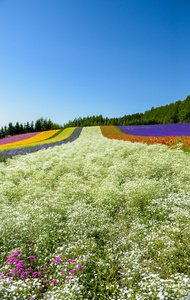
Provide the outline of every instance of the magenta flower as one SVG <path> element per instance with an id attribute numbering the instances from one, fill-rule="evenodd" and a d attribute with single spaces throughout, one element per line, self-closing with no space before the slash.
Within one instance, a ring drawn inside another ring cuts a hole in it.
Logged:
<path id="1" fill-rule="evenodd" d="M 25 261 L 23 260 L 19 261 L 18 261 L 17 265 L 17 269 L 19 269 L 21 266 L 22 268 L 25 263 Z"/>
<path id="2" fill-rule="evenodd" d="M 42 281 L 45 283 L 49 281 L 47 280 Z"/>
<path id="3" fill-rule="evenodd" d="M 37 257 L 35 256 L 30 256 L 27 258 L 37 259 Z"/>
<path id="4" fill-rule="evenodd" d="M 69 273 L 69 275 L 74 275 L 75 271 L 76 270 L 70 270 Z"/>
<path id="5" fill-rule="evenodd" d="M 76 260 L 70 259 L 68 259 L 67 262 L 76 262 Z"/>
<path id="6" fill-rule="evenodd" d="M 63 270 L 62 273 L 63 274 L 66 272 Z"/>
<path id="7" fill-rule="evenodd" d="M 27 271 L 31 271 L 33 269 L 30 267 L 25 270 Z"/>
<path id="8" fill-rule="evenodd" d="M 56 260 L 58 262 L 62 261 L 61 260 L 61 257 L 57 257 Z"/>
<path id="9" fill-rule="evenodd" d="M 47 266 L 44 266 L 44 269 L 47 269 Z"/>
<path id="10" fill-rule="evenodd" d="M 82 265 L 78 265 L 78 270 L 82 270 L 83 266 L 82 268 Z"/>
<path id="11" fill-rule="evenodd" d="M 7 260 L 7 264 L 10 264 L 17 263 L 18 260 L 13 256 L 9 257 Z"/>
<path id="12" fill-rule="evenodd" d="M 15 273 L 18 275 L 23 271 L 23 268 L 22 268 L 18 269 L 19 270 Z"/>
<path id="13" fill-rule="evenodd" d="M 38 272 L 33 272 L 32 275 L 34 277 L 38 277 Z"/>
<path id="14" fill-rule="evenodd" d="M 12 276 L 14 273 L 15 275 L 15 270 L 14 269 L 12 270 L 11 271 Z"/>
<path id="15" fill-rule="evenodd" d="M 55 264 L 56 263 L 55 259 L 53 262 L 52 260 L 52 264 Z"/>
<path id="16" fill-rule="evenodd" d="M 27 276 L 28 272 L 26 272 L 26 271 L 22 273 L 21 278 L 25 278 Z"/>
<path id="17" fill-rule="evenodd" d="M 64 280 L 69 282 L 69 278 L 67 278 Z"/>
<path id="18" fill-rule="evenodd" d="M 21 251 L 17 250 L 19 251 L 17 251 L 12 255 L 14 256 L 18 256 L 19 253 L 20 255 Z"/>
<path id="19" fill-rule="evenodd" d="M 53 279 L 52 282 L 54 284 L 58 283 L 57 282 L 57 280 Z"/>

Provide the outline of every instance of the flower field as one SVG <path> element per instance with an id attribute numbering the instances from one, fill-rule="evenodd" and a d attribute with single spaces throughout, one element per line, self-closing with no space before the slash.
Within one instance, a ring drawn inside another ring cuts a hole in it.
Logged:
<path id="1" fill-rule="evenodd" d="M 47 149 L 25 155 L 17 155 L 0 163 L 0 299 L 56 299 L 96 299 L 139 299 L 189 299 L 190 293 L 190 155 L 178 148 L 174 149 L 158 144 L 150 145 L 111 138 L 111 131 L 108 139 L 104 136 L 110 127 L 94 127 L 76 128 L 68 138 L 75 136 L 69 142 L 56 145 L 45 144 Z M 115 126 L 116 130 L 113 135 L 122 132 Z M 8 151 L 17 151 L 17 149 L 5 150 Z M 23 149 L 32 149 L 31 146 Z"/>
<path id="2" fill-rule="evenodd" d="M 154 125 L 149 126 L 148 130 L 146 130 L 141 126 L 145 126 L 146 125 L 138 126 L 132 126 L 130 127 L 135 127 L 135 129 L 129 129 L 128 130 L 129 126 L 100 126 L 102 134 L 106 137 L 110 139 L 115 139 L 133 142 L 143 143 L 150 144 L 161 144 L 166 145 L 170 147 L 176 147 L 185 148 L 183 149 L 189 151 L 190 147 L 190 130 L 185 127 L 184 125 L 185 128 L 182 127 L 175 131 L 175 126 L 173 132 L 171 128 L 169 128 L 168 132 L 167 130 L 164 125 L 166 125 L 162 124 L 158 126 L 162 127 L 160 128 L 153 127 L 158 125 Z M 172 133 L 176 133 L 176 132 L 181 133 L 189 133 L 189 135 L 180 135 L 182 136 L 173 135 L 167 136 L 167 134 Z M 133 132 L 143 134 L 142 136 L 129 134 L 129 132 Z M 145 135 L 152 132 L 153 136 L 147 136 Z M 168 125 L 179 125 L 177 124 L 167 124 Z M 157 137 L 158 133 L 162 135 Z M 164 130 L 166 129 L 166 133 Z M 166 135 L 162 136 L 164 134 Z"/>
<path id="3" fill-rule="evenodd" d="M 38 134 L 39 133 L 41 132 L 30 132 L 32 133 L 27 133 L 11 136 L 6 138 L 0 139 L 0 145 L 4 145 L 12 143 L 19 141 L 21 141 L 32 137 Z"/>
<path id="4" fill-rule="evenodd" d="M 190 123 L 174 123 L 172 124 L 167 124 L 149 125 L 145 125 L 125 126 L 117 126 L 119 129 L 125 133 L 130 134 L 141 136 L 152 136 L 156 137 L 175 136 L 190 136 Z"/>
<path id="5" fill-rule="evenodd" d="M 19 145 L 27 145 L 38 142 L 43 141 L 50 138 L 55 135 L 55 134 L 59 132 L 59 130 L 50 130 L 48 131 L 44 131 L 36 134 L 31 137 L 30 137 L 26 139 L 13 142 L 4 144 L 1 144 L 0 147 L 2 148 L 6 147 L 6 148 Z"/>
<path id="6" fill-rule="evenodd" d="M 16 155 L 23 155 L 40 150 L 68 143 L 73 141 L 77 138 L 78 138 L 81 132 L 82 128 L 78 127 L 79 128 L 75 128 L 71 127 L 72 128 L 68 128 L 59 131 L 52 137 L 36 143 L 25 144 L 13 146 L 5 147 L 0 149 L 0 162 L 5 161 L 9 158 L 10 158 Z"/>

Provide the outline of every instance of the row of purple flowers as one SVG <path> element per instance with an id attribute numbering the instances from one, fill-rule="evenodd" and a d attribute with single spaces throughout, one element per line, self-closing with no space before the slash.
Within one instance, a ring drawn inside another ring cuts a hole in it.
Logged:
<path id="1" fill-rule="evenodd" d="M 1 152 L 0 153 L 0 162 L 3 161 L 7 160 L 6 159 L 16 155 L 23 155 L 43 149 L 48 149 L 46 148 L 53 147 L 59 145 L 65 144 L 69 142 L 73 142 L 74 140 L 78 138 L 82 130 L 82 127 L 77 127 L 69 137 L 61 141 L 56 142 L 52 143 L 35 146 L 22 148 L 14 149 L 8 149 Z"/>
<path id="2" fill-rule="evenodd" d="M 151 125 L 144 125 L 124 126 L 115 126 L 117 127 L 123 132 L 127 134 L 130 134 L 140 136 L 152 136 L 156 137 L 161 136 L 159 137 L 168 136 L 190 136 L 190 123 L 175 123 L 171 124 L 167 124 Z"/>

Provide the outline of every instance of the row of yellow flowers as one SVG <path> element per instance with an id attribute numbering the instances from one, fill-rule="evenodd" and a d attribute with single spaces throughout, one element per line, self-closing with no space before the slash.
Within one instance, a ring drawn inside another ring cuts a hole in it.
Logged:
<path id="1" fill-rule="evenodd" d="M 30 138 L 23 140 L 12 143 L 11 143 L 4 145 L 0 145 L 1 148 L 10 148 L 11 146 L 15 146 L 19 145 L 20 146 L 42 141 L 48 139 L 57 133 L 60 129 L 56 130 L 45 131 L 41 132 L 34 136 Z"/>

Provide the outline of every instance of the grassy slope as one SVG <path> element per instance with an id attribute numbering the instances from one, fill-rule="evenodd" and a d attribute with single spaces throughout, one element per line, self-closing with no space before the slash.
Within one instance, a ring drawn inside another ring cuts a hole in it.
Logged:
<path id="1" fill-rule="evenodd" d="M 3 267 L 8 256 L 16 250 L 21 250 L 24 256 L 37 255 L 39 267 L 44 264 L 49 265 L 56 256 L 60 256 L 63 262 L 69 258 L 77 259 L 83 266 L 83 275 L 72 280 L 67 285 L 58 272 L 59 266 L 50 268 L 50 276 L 60 279 L 56 286 L 49 284 L 38 299 L 126 299 L 126 294 L 132 299 L 168 299 L 180 299 L 188 294 L 188 289 L 190 270 L 190 225 L 189 221 L 190 201 L 190 188 L 189 184 L 190 172 L 190 156 L 179 150 L 171 150 L 165 146 L 156 145 L 150 146 L 115 140 L 108 140 L 102 136 L 99 127 L 84 128 L 79 138 L 72 143 L 20 157 L 15 157 L 11 160 L 0 164 L 0 203 L 2 212 L 0 225 L 1 265 Z M 25 288 L 19 283 L 11 285 L 22 287 L 13 293 L 20 295 L 27 294 L 31 285 L 28 281 Z M 0 295 L 4 299 L 11 299 L 6 286 Z M 0 278 L 0 283 L 5 281 Z"/>

